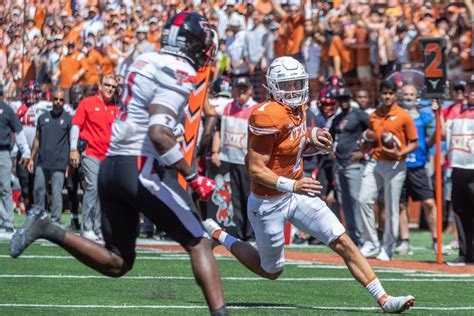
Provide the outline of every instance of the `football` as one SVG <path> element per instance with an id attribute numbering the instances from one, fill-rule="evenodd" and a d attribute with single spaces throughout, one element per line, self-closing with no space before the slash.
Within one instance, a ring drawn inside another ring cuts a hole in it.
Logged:
<path id="1" fill-rule="evenodd" d="M 313 127 L 308 127 L 306 133 L 306 137 L 307 141 L 304 151 L 303 149 L 303 154 L 304 156 L 308 156 L 318 154 L 327 153 L 327 151 L 317 147 L 316 148 L 316 144 L 317 138 L 325 133 L 325 129 L 321 128 Z M 333 141 L 328 132 L 329 139 L 330 137 L 328 146 L 331 146 Z"/>
<path id="2" fill-rule="evenodd" d="M 366 129 L 361 135 L 361 140 L 360 138 L 361 145 L 366 145 L 371 147 L 372 148 L 376 147 L 378 143 L 377 138 L 375 132 L 371 129 Z"/>
<path id="3" fill-rule="evenodd" d="M 317 139 L 318 141 L 318 136 L 320 136 L 324 135 L 327 131 L 327 130 L 323 128 L 313 127 L 308 127 L 306 133 L 307 139 L 309 144 L 314 145 L 312 146 L 316 145 Z M 329 137 L 330 137 L 329 141 L 332 142 L 332 139 L 328 132 Z"/>
<path id="4" fill-rule="evenodd" d="M 392 133 L 390 132 L 384 132 L 382 135 L 381 139 L 381 143 L 383 147 L 385 147 L 389 149 L 392 149 L 396 147 L 400 148 L 401 146 L 400 140 Z"/>

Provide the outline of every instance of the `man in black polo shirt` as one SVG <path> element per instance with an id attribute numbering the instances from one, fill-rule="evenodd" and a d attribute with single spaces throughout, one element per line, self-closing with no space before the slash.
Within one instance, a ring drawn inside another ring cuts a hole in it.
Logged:
<path id="1" fill-rule="evenodd" d="M 360 189 L 360 183 L 364 166 L 361 162 L 363 155 L 358 149 L 357 142 L 364 130 L 368 128 L 368 116 L 363 110 L 351 107 L 352 92 L 346 87 L 344 88 L 339 88 L 336 95 L 336 102 L 341 109 L 341 113 L 335 117 L 330 128 L 330 132 L 335 142 L 335 156 L 336 160 L 335 165 L 334 174 L 336 182 L 336 190 L 338 201 L 342 205 L 344 212 L 348 234 L 356 245 L 361 245 L 363 231 L 362 222 L 358 200 L 358 196 Z"/>
<path id="2" fill-rule="evenodd" d="M 69 163 L 69 136 L 72 118 L 67 112 L 63 110 L 64 102 L 64 92 L 58 89 L 53 95 L 53 110 L 42 114 L 38 119 L 36 135 L 34 141 L 30 160 L 28 164 L 28 171 L 31 173 L 34 169 L 34 160 L 37 154 L 38 158 L 34 186 L 34 203 L 43 207 L 45 202 L 46 186 L 51 180 L 52 204 L 52 221 L 59 224 L 62 210 L 62 190 Z"/>
<path id="3" fill-rule="evenodd" d="M 13 109 L 0 100 L 0 225 L 2 225 L 7 233 L 13 233 L 13 206 L 11 186 L 12 159 L 10 154 L 12 146 L 13 133 L 15 135 L 16 143 L 18 146 L 22 155 L 20 162 L 23 166 L 30 156 L 30 150 L 19 119 L 13 110 Z"/>

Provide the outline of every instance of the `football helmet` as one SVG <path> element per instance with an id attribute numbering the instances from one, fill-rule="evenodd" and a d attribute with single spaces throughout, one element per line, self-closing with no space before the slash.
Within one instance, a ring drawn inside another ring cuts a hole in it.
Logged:
<path id="1" fill-rule="evenodd" d="M 183 11 L 170 18 L 164 26 L 161 41 L 161 51 L 182 57 L 186 59 L 193 65 L 196 70 L 206 65 L 214 56 L 217 46 L 217 41 L 216 34 L 211 28 L 208 22 L 204 17 L 197 13 L 187 11 Z"/>
<path id="2" fill-rule="evenodd" d="M 318 97 L 317 104 L 321 113 L 326 117 L 330 117 L 334 115 L 336 112 L 336 102 L 335 98 L 336 96 L 332 90 L 332 89 L 327 88 L 323 88 L 320 93 Z"/>
<path id="3" fill-rule="evenodd" d="M 232 86 L 231 82 L 229 78 L 225 76 L 220 76 L 212 83 L 211 92 L 212 97 L 221 97 L 232 98 Z"/>
<path id="4" fill-rule="evenodd" d="M 21 93 L 21 97 L 24 104 L 29 107 L 30 106 L 36 103 L 38 100 L 36 89 L 36 85 L 34 81 L 28 81 L 23 85 Z"/>
<path id="5" fill-rule="evenodd" d="M 264 86 L 268 91 L 273 99 L 279 103 L 283 104 L 295 109 L 305 104 L 309 98 L 309 92 L 308 75 L 304 67 L 300 62 L 293 58 L 285 55 L 274 60 L 269 67 L 266 74 L 267 86 Z"/>

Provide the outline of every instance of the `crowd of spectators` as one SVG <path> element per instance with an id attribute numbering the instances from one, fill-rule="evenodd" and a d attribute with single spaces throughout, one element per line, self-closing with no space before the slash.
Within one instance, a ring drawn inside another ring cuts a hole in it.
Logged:
<path id="1" fill-rule="evenodd" d="M 53 101 L 54 96 L 73 117 L 79 102 L 74 96 L 79 89 L 81 97 L 94 95 L 109 88 L 102 85 L 101 79 L 115 77 L 117 106 L 127 69 L 138 55 L 159 50 L 162 28 L 169 17 L 182 10 L 197 11 L 207 18 L 219 36 L 218 47 L 213 69 L 213 81 L 224 76 L 234 79 L 243 78 L 256 102 L 266 99 L 264 75 L 268 65 L 278 56 L 291 56 L 301 61 L 308 71 L 312 104 L 308 111 L 315 110 L 315 124 L 330 129 L 336 106 L 344 107 L 344 96 L 354 95 L 353 103 L 369 114 L 375 108 L 378 83 L 393 73 L 411 69 L 422 70 L 424 64 L 419 40 L 430 37 L 441 37 L 446 40 L 447 74 L 451 81 L 468 78 L 474 67 L 472 24 L 472 4 L 468 1 L 339 0 L 329 1 L 310 0 L 294 1 L 262 0 L 250 1 L 220 0 L 196 1 L 152 0 L 103 1 L 95 0 L 21 1 L 7 1 L 0 4 L 0 89 L 4 101 L 16 110 L 25 102 L 25 85 L 31 83 L 37 93 L 36 100 Z M 352 91 L 341 92 L 341 102 L 325 108 L 321 90 L 330 76 L 341 78 Z M 340 177 L 332 178 L 333 160 L 329 157 L 324 161 L 317 161 L 318 169 L 328 173 L 326 187 L 341 191 Z M 352 218 L 346 213 L 352 239 L 362 238 L 361 217 Z M 45 183 L 41 183 L 37 196 L 44 196 Z M 213 165 L 222 159 L 210 153 Z M 338 160 L 340 170 L 347 168 L 346 162 Z M 94 231 L 100 238 L 100 231 L 91 226 L 86 231 Z M 317 166 L 308 161 L 307 167 L 313 170 Z M 42 174 L 43 181 L 54 176 Z M 342 191 L 351 196 L 349 188 L 345 187 Z M 223 161 L 233 164 L 232 156 Z M 219 150 L 219 142 L 214 141 L 214 146 Z M 347 205 L 352 204 L 349 200 L 340 202 Z M 32 199 L 32 190 L 25 195 Z M 56 219 L 58 210 L 58 206 L 54 206 Z M 68 189 L 73 186 L 66 181 Z M 85 183 L 84 190 L 91 186 Z M 75 180 L 75 191 L 79 181 Z M 74 208 L 77 215 L 77 201 Z"/>
<path id="2" fill-rule="evenodd" d="M 327 1 L 285 1 L 269 0 L 247 1 L 160 1 L 64 1 L 55 1 L 26 1 L 26 6 L 21 2 L 8 1 L 0 4 L 0 79 L 6 100 L 19 98 L 21 82 L 36 80 L 43 88 L 58 86 L 67 91 L 73 84 L 97 85 L 102 75 L 115 74 L 123 77 L 129 65 L 139 54 L 159 49 L 162 28 L 168 17 L 181 10 L 194 10 L 204 15 L 216 29 L 220 39 L 216 67 L 215 78 L 223 73 L 232 76 L 248 75 L 252 79 L 257 100 L 261 100 L 265 95 L 262 89 L 262 73 L 275 57 L 292 56 L 305 63 L 311 80 L 311 89 L 315 98 L 323 78 L 333 74 L 343 76 L 349 84 L 364 84 L 386 76 L 396 69 L 421 68 L 422 60 L 419 42 L 424 37 L 443 37 L 447 40 L 448 77 L 458 79 L 473 69 L 472 44 L 469 1 L 451 1 L 447 4 L 419 0 L 411 1 L 343 0 Z"/>

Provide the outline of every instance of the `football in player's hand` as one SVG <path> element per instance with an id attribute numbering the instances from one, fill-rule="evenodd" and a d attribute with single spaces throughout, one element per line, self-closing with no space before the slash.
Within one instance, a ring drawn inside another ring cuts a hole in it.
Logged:
<path id="1" fill-rule="evenodd" d="M 396 147 L 400 148 L 401 146 L 400 140 L 392 133 L 390 132 L 385 132 L 382 134 L 381 141 L 382 146 L 388 149 L 392 149 Z"/>
<path id="2" fill-rule="evenodd" d="M 313 127 L 308 127 L 307 129 L 307 133 L 306 133 L 308 141 L 312 146 L 316 146 L 318 147 L 322 145 L 324 146 L 328 146 L 332 145 L 332 138 L 330 134 L 327 130 L 323 128 Z"/>
<path id="3" fill-rule="evenodd" d="M 367 129 L 361 134 L 361 138 L 360 139 L 361 145 L 371 147 L 369 148 L 373 148 L 376 147 L 378 142 L 377 139 L 375 132 L 371 129 Z"/>

